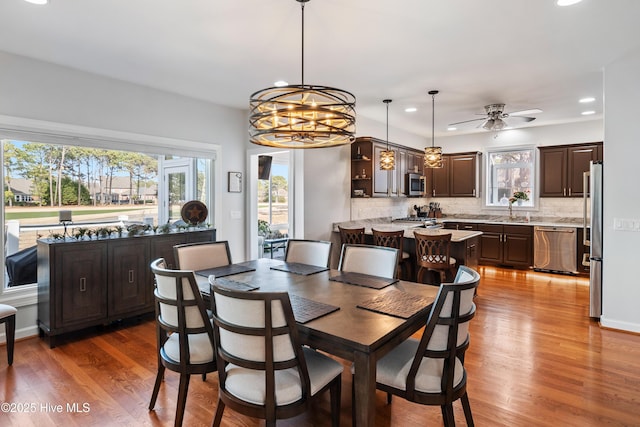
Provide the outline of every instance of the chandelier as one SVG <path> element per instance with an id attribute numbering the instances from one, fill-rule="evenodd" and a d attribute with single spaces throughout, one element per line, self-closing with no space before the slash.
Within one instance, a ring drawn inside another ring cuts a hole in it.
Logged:
<path id="1" fill-rule="evenodd" d="M 350 144 L 355 140 L 355 96 L 349 92 L 327 86 L 309 85 L 304 83 L 304 5 L 310 0 L 295 0 L 301 4 L 302 16 L 302 75 L 301 84 L 267 88 L 253 93 L 250 98 L 250 125 L 249 129 L 250 141 L 255 144 L 280 148 L 318 148 Z"/>
<path id="2" fill-rule="evenodd" d="M 395 152 L 389 149 L 389 104 L 393 101 L 389 99 L 382 100 L 386 104 L 387 112 L 386 139 L 387 145 L 386 150 L 381 151 L 380 156 L 380 170 L 394 170 L 395 166 Z"/>
<path id="3" fill-rule="evenodd" d="M 440 92 L 437 90 L 432 90 L 428 92 L 432 97 L 432 143 L 431 147 L 426 147 L 425 149 L 424 168 L 443 168 L 442 157 L 442 148 L 434 146 L 435 122 L 435 95 Z"/>

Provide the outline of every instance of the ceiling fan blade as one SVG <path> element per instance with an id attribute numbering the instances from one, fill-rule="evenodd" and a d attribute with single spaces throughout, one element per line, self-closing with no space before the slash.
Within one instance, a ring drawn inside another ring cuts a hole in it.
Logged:
<path id="1" fill-rule="evenodd" d="M 474 119 L 458 122 L 452 123 L 448 125 L 451 126 L 466 123 L 483 120 L 484 120 L 488 119 L 485 117 L 481 117 L 483 118 Z"/>
<path id="2" fill-rule="evenodd" d="M 530 122 L 536 119 L 535 117 L 517 116 L 513 116 L 509 115 L 507 119 L 507 120 L 512 121 L 526 122 Z"/>
<path id="3" fill-rule="evenodd" d="M 520 116 L 534 114 L 542 113 L 542 110 L 537 108 L 533 108 L 535 109 L 532 109 L 516 111 L 508 113 L 509 116 Z"/>

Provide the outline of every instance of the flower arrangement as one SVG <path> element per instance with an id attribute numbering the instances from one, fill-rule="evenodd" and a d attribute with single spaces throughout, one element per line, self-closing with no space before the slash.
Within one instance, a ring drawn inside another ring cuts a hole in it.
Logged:
<path id="1" fill-rule="evenodd" d="M 529 191 L 528 190 L 526 191 L 518 191 L 514 192 L 511 198 L 509 198 L 509 203 L 513 203 L 519 200 L 525 201 L 529 200 L 529 196 L 528 195 Z"/>

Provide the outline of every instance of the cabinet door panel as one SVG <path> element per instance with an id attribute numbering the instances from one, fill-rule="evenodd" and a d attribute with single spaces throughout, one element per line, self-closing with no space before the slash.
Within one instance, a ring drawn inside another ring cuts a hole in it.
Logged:
<path id="1" fill-rule="evenodd" d="M 472 155 L 452 155 L 450 158 L 451 177 L 450 184 L 450 195 L 453 197 L 475 197 L 476 193 L 476 156 Z"/>
<path id="2" fill-rule="evenodd" d="M 504 260 L 505 264 L 519 266 L 531 266 L 532 241 L 531 237 L 527 235 L 509 235 L 505 234 L 504 251 Z"/>
<path id="3" fill-rule="evenodd" d="M 449 156 L 443 154 L 443 168 L 438 168 L 432 169 L 432 184 L 433 182 L 432 193 L 433 197 L 447 197 L 450 195 L 449 178 Z"/>
<path id="4" fill-rule="evenodd" d="M 109 284 L 109 316 L 112 317 L 138 309 L 143 309 L 151 298 L 152 289 L 147 278 L 149 251 L 149 239 L 134 239 L 129 241 L 113 242 L 109 245 L 109 259 L 111 263 L 109 270 L 110 277 Z"/>
<path id="5" fill-rule="evenodd" d="M 181 234 L 161 236 L 154 237 L 151 247 L 151 255 L 150 260 L 152 261 L 160 257 L 164 258 L 168 268 L 173 269 L 177 268 L 173 248 L 174 245 L 187 243 L 187 238 L 182 232 Z"/>
<path id="6" fill-rule="evenodd" d="M 482 261 L 492 263 L 502 263 L 502 249 L 503 247 L 500 233 L 484 232 L 480 237 L 480 250 L 479 259 Z"/>
<path id="7" fill-rule="evenodd" d="M 541 175 L 540 180 L 541 185 L 540 192 L 540 197 L 562 197 L 566 196 L 567 192 L 566 176 L 567 172 L 567 152 L 566 148 L 540 148 L 541 157 L 540 162 L 540 171 Z"/>
<path id="8" fill-rule="evenodd" d="M 374 168 L 373 177 L 373 196 L 380 196 L 384 197 L 388 196 L 389 190 L 391 183 L 389 177 L 389 171 L 384 170 L 380 170 L 379 166 L 381 157 L 381 152 L 386 150 L 386 146 L 379 144 L 374 144 L 373 149 L 374 153 L 373 162 L 373 170 Z"/>
<path id="9" fill-rule="evenodd" d="M 598 160 L 598 145 L 589 145 L 587 146 L 571 148 L 568 151 L 568 169 L 569 173 L 568 178 L 568 196 L 582 197 L 584 192 L 583 185 L 583 173 L 590 170 L 590 162 Z"/>
<path id="10" fill-rule="evenodd" d="M 58 262 L 55 273 L 55 282 L 59 287 L 56 294 L 56 328 L 63 328 L 75 323 L 82 323 L 107 318 L 107 303 L 106 244 L 94 244 L 70 243 L 66 245 L 61 245 L 55 248 Z"/>

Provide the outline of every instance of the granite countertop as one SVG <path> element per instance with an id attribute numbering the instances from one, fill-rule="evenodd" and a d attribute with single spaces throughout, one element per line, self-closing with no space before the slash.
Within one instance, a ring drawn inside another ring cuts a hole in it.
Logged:
<path id="1" fill-rule="evenodd" d="M 437 219 L 437 223 L 456 222 L 461 222 L 493 224 L 514 225 L 546 226 L 551 227 L 583 227 L 582 218 L 570 217 L 545 217 L 531 216 L 529 222 L 526 221 L 526 217 L 521 215 L 510 219 L 507 215 L 503 216 L 493 215 L 448 215 Z M 423 230 L 435 231 L 432 229 L 424 229 L 420 228 L 420 222 L 413 223 L 409 222 L 393 222 L 393 217 L 381 217 L 377 218 L 372 218 L 334 223 L 333 231 L 338 232 L 338 225 L 347 228 L 365 227 L 365 233 L 370 234 L 372 227 L 377 229 L 384 230 L 397 229 L 402 228 L 409 231 L 405 237 L 413 237 L 413 231 L 417 228 Z"/>
<path id="2" fill-rule="evenodd" d="M 422 228 L 419 222 L 414 224 L 410 223 L 406 223 L 392 222 L 392 217 L 385 217 L 383 218 L 377 218 L 357 220 L 337 223 L 334 224 L 334 231 L 339 233 L 338 225 L 347 228 L 352 228 L 365 227 L 365 234 L 372 234 L 372 228 L 382 231 L 387 231 L 403 229 L 405 233 L 404 238 L 414 239 L 414 230 L 424 234 L 452 234 L 451 242 L 459 242 L 481 235 L 482 231 L 456 230 L 437 228 L 432 229 L 426 228 Z"/>

